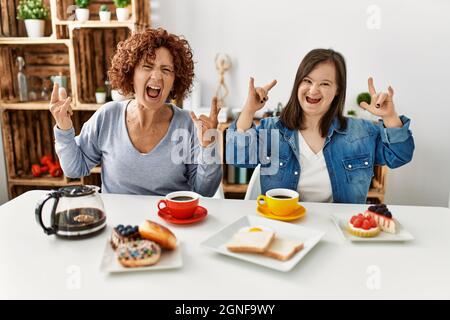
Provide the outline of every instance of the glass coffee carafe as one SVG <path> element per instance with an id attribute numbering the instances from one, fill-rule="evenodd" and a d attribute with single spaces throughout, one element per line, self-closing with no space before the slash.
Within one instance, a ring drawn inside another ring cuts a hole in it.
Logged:
<path id="1" fill-rule="evenodd" d="M 36 220 L 47 235 L 55 235 L 66 238 L 83 238 L 95 235 L 103 231 L 106 225 L 106 217 L 103 202 L 98 192 L 100 187 L 85 185 L 73 186 L 64 187 L 49 193 L 37 204 L 35 211 Z M 43 210 L 46 202 L 51 199 L 55 200 L 51 209 L 50 222 L 50 226 L 45 226 L 43 219 Z"/>

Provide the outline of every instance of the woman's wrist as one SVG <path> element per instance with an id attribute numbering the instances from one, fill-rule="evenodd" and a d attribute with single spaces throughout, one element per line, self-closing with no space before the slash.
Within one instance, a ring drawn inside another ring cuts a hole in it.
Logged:
<path id="1" fill-rule="evenodd" d="M 249 110 L 243 109 L 236 123 L 237 130 L 240 132 L 244 132 L 250 128 L 251 128 L 253 122 L 254 112 L 253 112 Z"/>
<path id="2" fill-rule="evenodd" d="M 403 125 L 403 124 L 400 118 L 397 113 L 394 113 L 394 114 L 387 116 L 382 117 L 383 122 L 385 127 L 387 128 L 391 128 L 402 127 Z"/>
<path id="3" fill-rule="evenodd" d="M 70 131 L 68 130 L 72 129 L 73 125 L 68 126 L 68 125 L 66 126 L 58 124 L 56 124 L 57 128 L 62 131 Z"/>

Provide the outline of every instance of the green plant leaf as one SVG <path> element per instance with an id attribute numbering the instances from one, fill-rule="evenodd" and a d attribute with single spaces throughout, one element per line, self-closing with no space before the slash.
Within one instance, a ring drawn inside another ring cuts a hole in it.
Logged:
<path id="1" fill-rule="evenodd" d="M 17 10 L 17 19 L 21 20 L 32 19 L 47 20 L 49 16 L 49 8 L 43 4 L 43 0 L 24 0 L 19 3 Z"/>
<path id="2" fill-rule="evenodd" d="M 114 0 L 114 5 L 115 3 L 116 7 L 121 8 L 125 8 L 132 2 L 129 0 Z"/>
<path id="3" fill-rule="evenodd" d="M 364 93 L 360 93 L 357 97 L 357 102 L 358 106 L 359 106 L 361 102 L 365 102 L 369 104 L 371 103 L 371 95 L 367 92 L 362 92 Z"/>
<path id="4" fill-rule="evenodd" d="M 77 6 L 80 8 L 87 8 L 89 6 L 90 0 L 77 0 L 75 1 Z"/>

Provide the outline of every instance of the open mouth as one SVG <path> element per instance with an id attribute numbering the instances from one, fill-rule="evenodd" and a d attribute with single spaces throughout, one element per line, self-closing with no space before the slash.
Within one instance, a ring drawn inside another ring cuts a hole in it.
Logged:
<path id="1" fill-rule="evenodd" d="M 320 102 L 321 100 L 321 98 L 314 99 L 307 96 L 306 97 L 306 101 L 311 104 L 316 104 Z"/>
<path id="2" fill-rule="evenodd" d="M 161 87 L 153 85 L 147 85 L 146 90 L 147 95 L 151 98 L 154 99 L 159 97 L 161 93 Z"/>

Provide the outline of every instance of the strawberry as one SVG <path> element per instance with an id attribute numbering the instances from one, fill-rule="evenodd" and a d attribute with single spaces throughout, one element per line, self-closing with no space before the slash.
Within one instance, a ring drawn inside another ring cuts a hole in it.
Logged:
<path id="1" fill-rule="evenodd" d="M 364 219 L 360 217 L 357 217 L 354 222 L 353 225 L 355 228 L 361 228 L 361 227 L 363 223 Z"/>
<path id="2" fill-rule="evenodd" d="M 351 220 L 350 221 L 350 222 L 352 225 L 357 218 L 357 216 L 352 216 Z"/>
<path id="3" fill-rule="evenodd" d="M 371 228 L 371 224 L 369 220 L 364 220 L 362 224 L 362 228 L 365 230 L 369 230 Z"/>
<path id="4" fill-rule="evenodd" d="M 370 221 L 371 227 L 374 228 L 378 226 L 378 225 L 375 219 L 371 218 Z"/>

